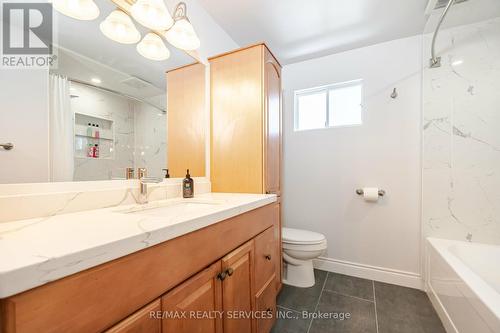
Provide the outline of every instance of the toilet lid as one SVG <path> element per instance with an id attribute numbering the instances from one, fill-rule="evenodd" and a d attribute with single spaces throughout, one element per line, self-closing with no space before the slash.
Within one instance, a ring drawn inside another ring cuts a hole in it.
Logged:
<path id="1" fill-rule="evenodd" d="M 286 243 L 293 244 L 318 244 L 325 241 L 325 236 L 322 234 L 310 231 L 298 229 L 288 228 L 282 228 L 282 241 Z"/>

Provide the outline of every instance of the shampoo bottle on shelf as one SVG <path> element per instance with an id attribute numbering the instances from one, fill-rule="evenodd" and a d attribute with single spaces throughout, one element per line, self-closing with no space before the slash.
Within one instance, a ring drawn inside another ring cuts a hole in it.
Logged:
<path id="1" fill-rule="evenodd" d="M 88 144 L 87 151 L 87 157 L 89 157 L 93 158 L 94 156 L 94 148 L 93 144 Z"/>
<path id="2" fill-rule="evenodd" d="M 88 123 L 88 125 L 87 129 L 86 134 L 88 137 L 92 137 L 93 131 L 92 132 L 92 127 L 91 123 Z"/>
<path id="3" fill-rule="evenodd" d="M 194 196 L 194 181 L 191 177 L 189 171 L 189 169 L 187 169 L 187 173 L 185 178 L 183 180 L 183 198 L 193 198 Z"/>
<path id="4" fill-rule="evenodd" d="M 93 157 L 95 158 L 99 158 L 99 145 L 97 144 L 96 143 L 93 149 Z"/>
<path id="5" fill-rule="evenodd" d="M 95 138 L 100 138 L 99 126 L 97 123 L 96 128 L 94 135 Z"/>

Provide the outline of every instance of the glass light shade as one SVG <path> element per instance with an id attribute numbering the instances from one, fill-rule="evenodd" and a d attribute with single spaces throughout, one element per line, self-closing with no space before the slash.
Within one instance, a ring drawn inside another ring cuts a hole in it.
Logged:
<path id="1" fill-rule="evenodd" d="M 138 42 L 141 37 L 139 32 L 136 28 L 131 19 L 126 13 L 122 11 L 117 9 L 110 14 L 100 25 L 100 29 L 103 34 L 107 37 L 114 41 L 125 44 L 134 44 Z"/>
<path id="2" fill-rule="evenodd" d="M 52 0 L 52 4 L 54 9 L 65 15 L 75 19 L 82 20 L 93 20 L 97 18 L 100 13 L 99 9 L 93 0 Z"/>
<path id="3" fill-rule="evenodd" d="M 170 51 L 167 48 L 162 40 L 157 34 L 153 33 L 148 33 L 136 47 L 139 54 L 146 58 L 153 60 L 159 61 L 168 59 L 170 55 Z"/>
<path id="4" fill-rule="evenodd" d="M 172 26 L 173 20 L 166 7 L 163 0 L 137 0 L 137 2 L 131 6 L 131 14 L 134 19 L 142 25 L 153 30 L 165 30 Z"/>
<path id="5" fill-rule="evenodd" d="M 178 20 L 174 23 L 173 27 L 166 31 L 165 36 L 168 42 L 174 46 L 180 49 L 185 50 L 197 50 L 200 46 L 200 41 L 192 25 L 186 18 L 183 18 Z"/>

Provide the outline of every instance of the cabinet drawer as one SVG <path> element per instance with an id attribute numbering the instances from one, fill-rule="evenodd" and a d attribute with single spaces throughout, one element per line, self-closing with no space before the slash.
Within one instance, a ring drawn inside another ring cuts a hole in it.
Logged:
<path id="1" fill-rule="evenodd" d="M 267 282 L 265 286 L 256 297 L 256 308 L 258 312 L 262 314 L 262 316 L 256 320 L 257 333 L 269 333 L 275 321 L 276 311 L 276 290 L 275 281 L 276 277 L 274 273 Z"/>
<path id="2" fill-rule="evenodd" d="M 257 292 L 261 290 L 264 285 L 276 271 L 276 258 L 277 260 L 276 246 L 275 227 L 271 227 L 266 230 L 255 238 L 255 289 Z"/>
<path id="3" fill-rule="evenodd" d="M 151 317 L 150 313 L 153 312 L 161 311 L 161 303 L 159 299 L 158 299 L 143 308 L 125 319 L 104 333 L 140 333 L 144 332 L 153 333 L 161 333 L 161 320 Z"/>

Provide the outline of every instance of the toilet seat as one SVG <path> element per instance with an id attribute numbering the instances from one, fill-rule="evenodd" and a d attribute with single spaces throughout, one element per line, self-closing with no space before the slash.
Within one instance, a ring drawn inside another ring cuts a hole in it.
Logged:
<path id="1" fill-rule="evenodd" d="M 283 246 L 296 245 L 320 245 L 325 242 L 326 238 L 322 234 L 310 231 L 291 228 L 282 228 L 282 240 Z"/>

